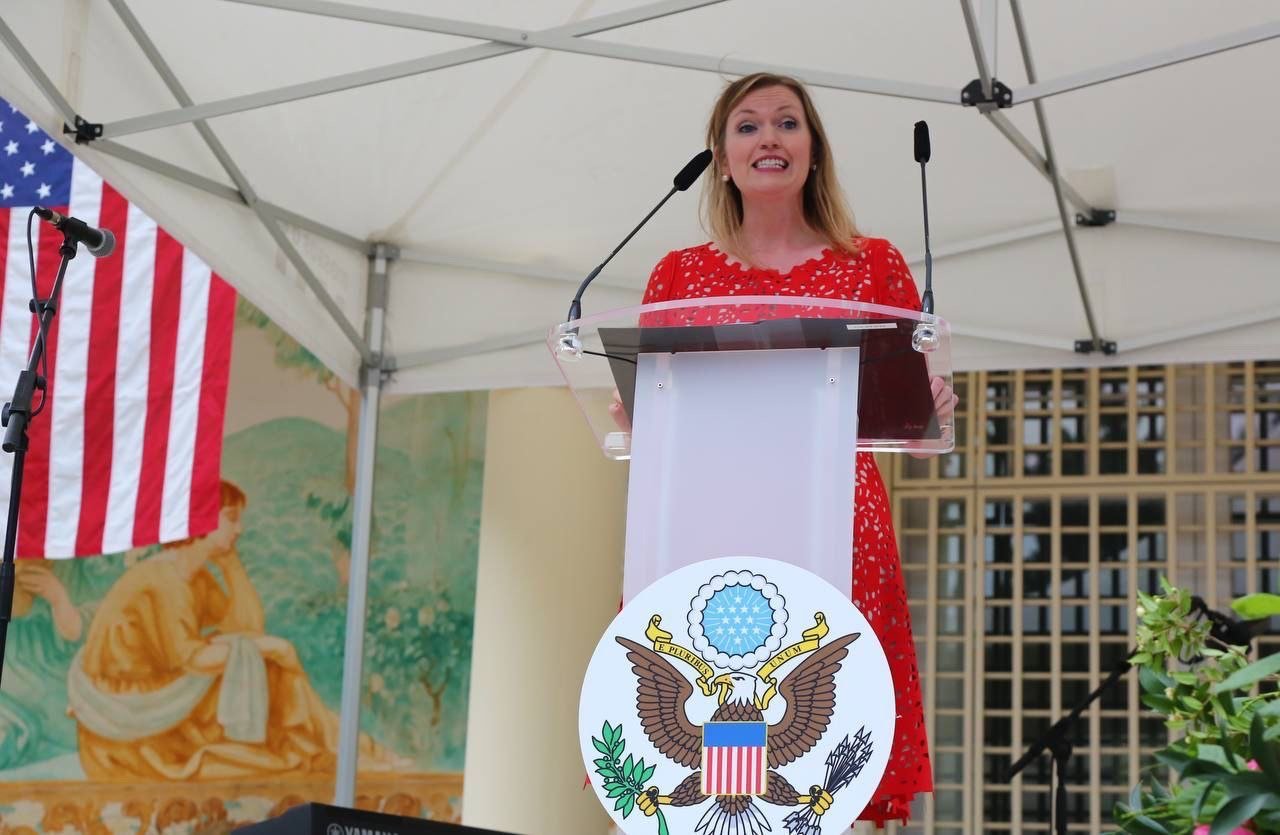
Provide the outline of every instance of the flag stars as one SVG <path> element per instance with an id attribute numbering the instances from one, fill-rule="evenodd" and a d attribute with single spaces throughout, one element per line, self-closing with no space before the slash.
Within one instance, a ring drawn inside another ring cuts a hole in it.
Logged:
<path id="1" fill-rule="evenodd" d="M 25 126 L 28 134 L 36 133 L 39 129 L 38 125 L 32 120 L 29 120 Z"/>
<path id="2" fill-rule="evenodd" d="M 14 192 L 14 187 L 8 183 L 5 183 L 0 189 L 0 199 L 12 199 Z"/>
<path id="3" fill-rule="evenodd" d="M 37 190 L 37 196 L 41 199 L 45 199 L 49 197 L 51 193 L 51 187 L 48 185 L 42 182 Z"/>
<path id="4" fill-rule="evenodd" d="M 41 146 L 42 152 L 46 155 L 53 153 L 55 149 L 55 143 L 51 139 L 47 139 Z"/>
<path id="5" fill-rule="evenodd" d="M 15 155 L 18 151 L 18 146 L 16 142 L 11 140 L 5 146 L 5 151 L 6 155 L 11 156 Z"/>
<path id="6" fill-rule="evenodd" d="M 21 166 L 20 170 L 24 177 L 29 177 L 35 173 L 35 168 L 34 164 L 28 161 Z"/>

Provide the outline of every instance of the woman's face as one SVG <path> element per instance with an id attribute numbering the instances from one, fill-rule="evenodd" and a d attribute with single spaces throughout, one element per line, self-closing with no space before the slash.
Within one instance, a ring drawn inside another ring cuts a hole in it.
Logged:
<path id="1" fill-rule="evenodd" d="M 744 203 L 756 199 L 775 200 L 781 198 L 798 197 L 810 172 L 812 139 L 802 103 L 796 93 L 784 86 L 769 86 L 753 91 L 742 99 L 730 114 L 724 137 L 724 158 L 721 162 L 721 174 L 728 174 L 743 196 Z"/>
<path id="2" fill-rule="evenodd" d="M 223 507 L 220 512 L 218 528 L 207 536 L 216 551 L 228 551 L 233 548 L 242 530 L 241 507 Z"/>

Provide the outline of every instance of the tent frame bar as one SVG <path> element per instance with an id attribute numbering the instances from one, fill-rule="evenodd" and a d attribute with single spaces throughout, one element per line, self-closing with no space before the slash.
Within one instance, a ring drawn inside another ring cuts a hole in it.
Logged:
<path id="1" fill-rule="evenodd" d="M 537 32 L 417 14 L 365 8 L 326 0 L 228 0 L 242 4 L 477 39 L 524 48 L 529 47 L 730 75 L 742 75 L 762 71 L 795 76 L 812 86 L 953 104 L 960 104 L 959 92 L 947 87 L 864 77 L 795 67 L 729 59 L 722 57 L 593 40 L 562 32 L 563 27 Z"/>
<path id="2" fill-rule="evenodd" d="M 364 70 L 197 105 L 138 117 L 104 125 L 104 137 L 118 136 L 190 122 L 198 118 L 211 118 L 323 95 L 417 75 L 525 50 L 529 46 L 492 43 L 485 43 Z M 541 35 L 585 36 L 724 1 L 720 0 L 662 0 L 645 6 L 542 31 Z"/>
<path id="3" fill-rule="evenodd" d="M 385 322 L 389 290 L 389 271 L 396 252 L 394 247 L 377 243 L 369 259 L 365 330 L 370 351 L 362 367 L 359 383 L 360 405 L 357 439 L 347 606 L 344 634 L 343 672 L 340 705 L 338 751 L 333 805 L 353 808 L 359 759 L 359 732 L 363 682 L 364 647 L 366 635 L 368 581 L 373 515 L 378 425 L 384 376 L 382 352 L 385 346 Z"/>
<path id="4" fill-rule="evenodd" d="M 1280 37 L 1280 21 L 1257 25 L 1233 32 L 1154 52 L 1128 60 L 1088 69 L 1045 82 L 1033 82 L 1019 90 L 1014 90 L 1014 105 L 1050 97 L 1184 62 L 1259 43 Z"/>
<path id="5" fill-rule="evenodd" d="M 1057 164 L 1043 103 L 1035 99 L 1033 106 L 1043 146 L 1046 166 L 1051 181 L 1071 264 L 1090 336 L 1088 347 L 1077 345 L 1085 353 L 1096 351 L 1104 353 L 1114 353 L 1115 343 L 1105 343 L 1099 331 L 1089 295 L 1083 267 L 1075 239 L 1073 221 L 1067 208 L 1062 178 Z M 1036 79 L 1036 73 L 1019 0 L 1009 0 L 1017 38 L 1023 60 L 1027 78 L 1033 84 Z"/>
<path id="6" fill-rule="evenodd" d="M 469 356 L 540 344 L 546 342 L 546 332 L 538 331 L 487 338 L 457 345 L 408 353 L 389 360 L 389 369 L 397 371 L 419 368 Z M 1050 220 L 1015 228 L 943 247 L 933 252 L 934 260 L 974 252 L 1057 233 L 1061 229 L 1059 220 Z M 401 259 L 462 269 L 562 282 L 577 282 L 577 278 L 475 259 L 419 257 L 405 250 Z M 1070 350 L 1057 342 L 1028 334 L 1015 334 L 1005 331 L 978 331 L 952 326 L 954 334 L 1055 349 Z M 910 264 L 918 264 L 923 256 L 906 258 Z M 632 289 L 635 283 L 627 283 L 619 289 Z"/>
<path id="7" fill-rule="evenodd" d="M 31 78 L 44 95 L 67 123 L 73 123 L 76 114 L 69 102 L 24 46 L 9 26 L 0 17 L 0 39 L 12 53 L 19 64 Z"/>
<path id="8" fill-rule="evenodd" d="M 231 203 L 248 207 L 248 201 L 242 193 L 235 188 L 111 140 L 98 140 L 90 145 L 91 150 L 116 158 L 190 186 Z M 262 212 L 279 220 L 359 252 L 367 254 L 372 251 L 372 245 L 354 236 L 259 198 L 255 204 Z"/>
<path id="9" fill-rule="evenodd" d="M 369 361 L 369 349 L 348 318 L 286 234 L 277 219 L 259 209 L 259 199 L 254 188 L 205 120 L 196 120 L 194 126 L 206 145 L 235 185 L 246 205 L 256 216 L 336 324 L 365 362 Z M 154 43 L 124 0 L 109 0 L 111 5 L 152 66 L 177 101 L 185 107 L 193 105 L 193 101 Z"/>

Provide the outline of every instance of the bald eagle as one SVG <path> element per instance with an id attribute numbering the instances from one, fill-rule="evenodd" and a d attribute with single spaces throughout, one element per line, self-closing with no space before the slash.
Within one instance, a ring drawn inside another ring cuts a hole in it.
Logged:
<path id="1" fill-rule="evenodd" d="M 695 686 L 658 652 L 621 636 L 615 638 L 625 650 L 637 679 L 637 710 L 644 732 L 659 752 L 682 767 L 695 769 L 666 796 L 651 786 L 636 804 L 648 815 L 658 805 L 695 806 L 709 800 L 713 801 L 694 829 L 704 835 L 759 835 L 772 829 L 751 795 L 706 795 L 702 789 L 702 728 L 689 721 L 685 708 Z M 776 770 L 796 760 L 815 747 L 828 728 L 835 706 L 835 676 L 859 632 L 839 637 L 811 654 L 778 684 L 778 695 L 787 703 L 781 720 L 767 727 L 767 771 L 766 790 L 759 800 L 779 806 L 810 805 L 820 814 L 830 807 L 832 797 L 819 786 L 811 786 L 808 794 L 802 794 Z M 735 671 L 719 676 L 711 682 L 719 688 L 719 704 L 710 722 L 764 722 L 764 715 L 756 689 L 757 676 Z"/>

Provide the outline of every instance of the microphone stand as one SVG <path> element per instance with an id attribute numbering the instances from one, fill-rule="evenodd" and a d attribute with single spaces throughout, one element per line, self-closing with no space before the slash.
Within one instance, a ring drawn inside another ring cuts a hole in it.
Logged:
<path id="1" fill-rule="evenodd" d="M 1012 764 L 1007 779 L 1011 784 L 1014 777 L 1046 750 L 1050 751 L 1052 758 L 1050 801 L 1052 831 L 1060 835 L 1068 835 L 1066 810 L 1067 802 L 1066 771 L 1073 749 L 1068 737 L 1074 723 L 1090 705 L 1127 673 L 1131 666 L 1128 659 L 1133 655 L 1131 651 L 1116 666 L 1105 680 L 1066 715 L 1053 724 L 1043 735 L 1032 744 L 1019 760 Z"/>
<path id="2" fill-rule="evenodd" d="M 20 372 L 12 399 L 4 406 L 0 421 L 4 427 L 3 450 L 14 455 L 3 556 L 0 566 L 0 680 L 2 680 L 8 628 L 11 619 L 16 573 L 14 558 L 25 457 L 28 447 L 27 431 L 32 415 L 32 402 L 35 389 L 46 390 L 47 381 L 38 375 L 37 370 L 46 348 L 45 340 L 56 311 L 63 281 L 69 261 L 76 256 L 78 237 L 73 229 L 65 229 L 59 251 L 61 259 L 49 299 L 32 299 L 32 310 L 39 316 L 39 326 L 26 369 Z"/>

